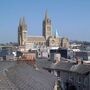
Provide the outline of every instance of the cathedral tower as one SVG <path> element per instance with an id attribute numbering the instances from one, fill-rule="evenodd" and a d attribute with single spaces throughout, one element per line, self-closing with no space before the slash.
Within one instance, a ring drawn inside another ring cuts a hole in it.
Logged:
<path id="1" fill-rule="evenodd" d="M 20 19 L 18 29 L 18 43 L 21 47 L 22 46 L 26 44 L 27 36 L 27 26 L 25 22 L 25 18 L 24 17 Z"/>
<path id="2" fill-rule="evenodd" d="M 51 25 L 51 20 L 48 18 L 47 11 L 45 13 L 45 18 L 43 22 L 43 33 L 42 33 L 46 40 L 48 40 L 49 37 L 52 36 Z"/>

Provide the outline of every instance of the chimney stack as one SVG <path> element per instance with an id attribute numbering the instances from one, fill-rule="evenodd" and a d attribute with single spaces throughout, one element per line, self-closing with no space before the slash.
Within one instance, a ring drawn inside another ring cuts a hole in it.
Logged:
<path id="1" fill-rule="evenodd" d="M 56 53 L 55 55 L 54 53 L 54 58 L 55 64 L 59 63 L 61 58 L 61 54 L 60 53 Z"/>
<path id="2" fill-rule="evenodd" d="M 82 60 L 78 58 L 76 60 L 76 64 L 83 64 L 83 60 Z"/>

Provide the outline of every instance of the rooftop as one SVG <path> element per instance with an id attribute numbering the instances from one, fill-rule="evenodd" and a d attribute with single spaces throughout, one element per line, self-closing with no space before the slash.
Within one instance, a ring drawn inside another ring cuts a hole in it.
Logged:
<path id="1" fill-rule="evenodd" d="M 79 64 L 75 63 L 75 60 L 74 62 L 62 60 L 58 63 L 57 64 L 53 63 L 51 62 L 53 61 L 45 60 L 38 60 L 37 63 L 37 65 L 45 69 L 52 69 L 56 70 L 67 71 L 81 74 L 85 74 L 89 72 L 90 72 L 90 64 L 88 64 L 84 62 L 82 63 L 84 64 L 78 63 Z"/>
<path id="2" fill-rule="evenodd" d="M 28 43 L 29 41 L 33 42 L 31 41 L 38 41 L 36 42 L 41 41 L 45 42 L 45 38 L 42 36 L 29 36 L 27 39 Z"/>
<path id="3" fill-rule="evenodd" d="M 0 86 L 8 90 L 10 90 L 11 87 L 13 90 L 21 90 L 19 89 L 28 90 L 53 90 L 56 79 L 57 78 L 46 71 L 42 70 L 43 69 L 36 70 L 31 66 L 23 62 L 19 63 L 18 63 L 14 61 L 1 61 L 0 64 L 0 78 L 1 76 L 0 81 Z M 8 88 L 10 89 L 7 89 Z"/>

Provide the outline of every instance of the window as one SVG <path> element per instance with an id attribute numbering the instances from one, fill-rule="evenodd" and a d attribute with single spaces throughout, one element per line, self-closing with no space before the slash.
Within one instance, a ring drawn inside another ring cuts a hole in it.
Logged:
<path id="1" fill-rule="evenodd" d="M 80 76 L 79 78 L 78 76 L 78 82 L 80 83 L 82 81 Z"/>
<path id="2" fill-rule="evenodd" d="M 51 70 L 48 70 L 49 73 L 51 73 Z"/>
<path id="3" fill-rule="evenodd" d="M 57 77 L 60 77 L 60 71 L 57 71 Z"/>

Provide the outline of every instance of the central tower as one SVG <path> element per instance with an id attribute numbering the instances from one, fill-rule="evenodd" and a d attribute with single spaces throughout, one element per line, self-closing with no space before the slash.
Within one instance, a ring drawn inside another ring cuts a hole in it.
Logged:
<path id="1" fill-rule="evenodd" d="M 51 24 L 51 20 L 48 18 L 47 11 L 45 13 L 45 17 L 43 21 L 43 32 L 42 33 L 46 40 L 48 40 L 51 35 L 52 37 Z"/>

